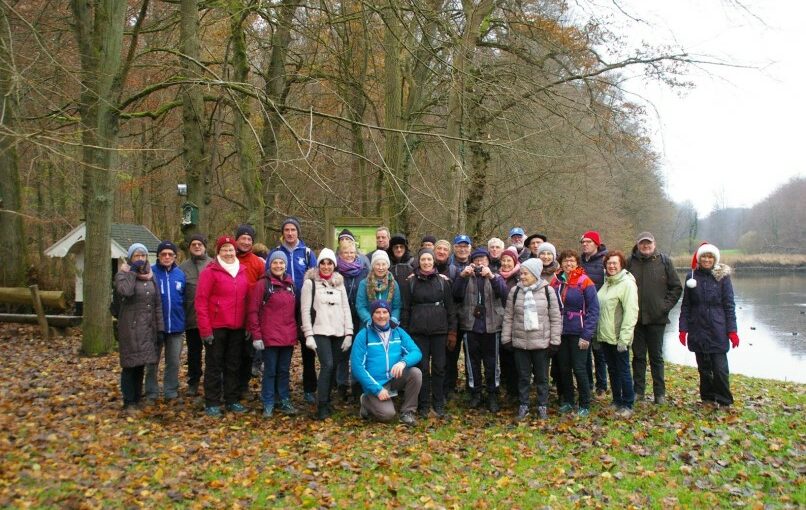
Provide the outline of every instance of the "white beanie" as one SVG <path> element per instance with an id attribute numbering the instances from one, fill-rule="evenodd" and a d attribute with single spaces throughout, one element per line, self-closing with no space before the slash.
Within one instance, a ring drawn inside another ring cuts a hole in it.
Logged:
<path id="1" fill-rule="evenodd" d="M 541 259 L 537 258 L 531 258 L 521 263 L 521 268 L 529 271 L 536 279 L 540 280 L 543 268 L 543 263 Z"/>
<path id="2" fill-rule="evenodd" d="M 318 256 L 317 264 L 322 262 L 324 260 L 331 260 L 335 266 L 337 262 L 335 254 L 331 249 L 327 248 L 323 248 L 320 252 Z"/>
<path id="3" fill-rule="evenodd" d="M 373 254 L 371 260 L 371 266 L 375 266 L 376 262 L 383 261 L 388 265 L 387 266 L 391 265 L 390 260 L 388 255 L 385 251 L 381 250 L 376 250 Z"/>

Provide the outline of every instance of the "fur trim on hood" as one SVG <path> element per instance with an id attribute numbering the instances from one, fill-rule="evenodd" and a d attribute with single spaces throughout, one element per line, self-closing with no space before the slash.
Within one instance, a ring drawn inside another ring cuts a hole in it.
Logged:
<path id="1" fill-rule="evenodd" d="M 309 279 L 315 282 L 321 281 L 322 282 L 327 282 L 327 284 L 335 287 L 344 286 L 344 279 L 342 275 L 335 270 L 330 280 L 325 280 L 320 277 L 318 268 L 311 268 L 306 271 L 304 278 Z"/>
<path id="2" fill-rule="evenodd" d="M 726 264 L 715 264 L 714 268 L 711 271 L 715 279 L 719 281 L 725 277 L 730 276 L 732 272 L 732 268 Z"/>

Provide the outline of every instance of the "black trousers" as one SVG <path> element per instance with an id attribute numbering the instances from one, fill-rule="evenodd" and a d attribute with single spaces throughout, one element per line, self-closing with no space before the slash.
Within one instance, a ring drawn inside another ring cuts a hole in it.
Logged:
<path id="1" fill-rule="evenodd" d="M 125 407 L 137 403 L 141 400 L 143 393 L 143 386 L 145 370 L 145 365 L 132 367 L 122 368 L 121 377 L 121 392 L 123 396 L 123 401 Z"/>
<path id="2" fill-rule="evenodd" d="M 497 392 L 500 379 L 500 374 L 498 362 L 498 357 L 500 337 L 500 333 L 483 333 L 467 332 L 464 338 L 464 344 L 466 356 L 465 361 L 468 386 L 473 394 L 480 393 L 485 386 L 489 395 Z M 484 376 L 482 379 L 482 364 L 484 368 Z"/>
<path id="3" fill-rule="evenodd" d="M 500 373 L 501 381 L 509 396 L 519 395 L 519 372 L 517 368 L 513 349 L 500 348 L 499 353 Z"/>
<path id="4" fill-rule="evenodd" d="M 448 350 L 446 346 L 446 357 L 444 386 L 444 394 L 453 393 L 457 390 L 457 385 L 459 377 L 458 368 L 458 362 L 462 351 L 463 341 L 466 332 L 459 330 L 456 344 L 453 350 Z"/>
<path id="5" fill-rule="evenodd" d="M 648 354 L 653 386 L 653 393 L 656 398 L 665 396 L 666 392 L 664 372 L 663 340 L 666 324 L 656 325 L 639 325 L 635 326 L 632 348 L 633 355 L 632 362 L 632 371 L 635 394 L 645 395 L 646 385 L 646 367 Z"/>
<path id="6" fill-rule="evenodd" d="M 560 379 L 560 395 L 562 404 L 574 405 L 574 376 L 576 380 L 576 385 L 579 396 L 579 408 L 590 408 L 591 388 L 586 364 L 590 357 L 591 346 L 584 350 L 578 348 L 579 337 L 575 335 L 562 335 L 560 349 L 557 355 L 557 362 Z"/>
<path id="7" fill-rule="evenodd" d="M 517 369 L 518 381 L 518 391 L 519 405 L 529 405 L 529 392 L 531 385 L 531 380 L 533 376 L 537 389 L 537 400 L 538 406 L 547 406 L 549 393 L 548 374 L 548 355 L 546 349 L 527 350 L 523 349 L 515 349 L 513 353 L 514 362 Z"/>
<path id="8" fill-rule="evenodd" d="M 245 339 L 241 346 L 241 359 L 238 371 L 238 384 L 239 400 L 243 398 L 247 395 L 249 388 L 249 382 L 252 377 L 252 365 L 255 352 L 250 340 L 248 343 Z"/>
<path id="9" fill-rule="evenodd" d="M 702 402 L 716 402 L 723 405 L 732 405 L 734 401 L 730 390 L 729 379 L 729 370 L 727 357 L 727 353 L 704 353 L 697 352 L 695 353 L 700 379 L 700 394 Z"/>
<path id="10" fill-rule="evenodd" d="M 234 330 L 221 328 L 213 331 L 214 340 L 212 345 L 205 349 L 205 360 L 206 370 L 204 376 L 204 394 L 206 407 L 219 406 L 224 402 L 228 405 L 239 401 L 239 372 L 245 337 L 245 333 L 243 329 Z"/>
<path id="11" fill-rule="evenodd" d="M 444 389 L 446 366 L 446 348 L 447 334 L 430 335 L 412 334 L 414 340 L 422 353 L 422 359 L 418 365 L 422 374 L 422 383 L 419 394 L 418 407 L 422 409 L 428 409 L 431 402 L 435 408 L 445 407 Z"/>
<path id="12" fill-rule="evenodd" d="M 203 344 L 198 328 L 186 330 L 187 358 L 187 381 L 188 385 L 198 385 L 203 374 L 202 365 Z"/>
<path id="13" fill-rule="evenodd" d="M 301 347 L 300 349 L 302 362 L 303 374 L 303 391 L 306 393 L 316 393 L 317 389 L 316 357 L 316 353 L 306 347 L 304 335 L 300 327 L 297 327 L 297 333 L 298 341 Z M 298 314 L 297 319 L 297 323 L 300 324 L 301 319 Z"/>

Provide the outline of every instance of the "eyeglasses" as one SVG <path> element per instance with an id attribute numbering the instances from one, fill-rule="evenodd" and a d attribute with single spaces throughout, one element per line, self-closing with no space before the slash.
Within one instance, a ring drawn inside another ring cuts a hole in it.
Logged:
<path id="1" fill-rule="evenodd" d="M 159 257 L 175 257 L 176 255 L 175 253 L 171 252 L 163 252 L 159 254 Z"/>
<path id="2" fill-rule="evenodd" d="M 595 243 L 591 240 L 585 239 L 580 241 L 580 244 L 593 244 Z"/>

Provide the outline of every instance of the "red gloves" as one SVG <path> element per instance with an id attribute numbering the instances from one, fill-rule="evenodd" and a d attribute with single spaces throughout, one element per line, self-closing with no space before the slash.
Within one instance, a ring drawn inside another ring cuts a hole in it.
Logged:
<path id="1" fill-rule="evenodd" d="M 740 340 L 736 332 L 730 332 L 728 333 L 728 337 L 730 340 L 731 344 L 734 349 L 738 348 L 740 341 Z"/>
<path id="2" fill-rule="evenodd" d="M 679 334 L 679 339 L 680 343 L 684 346 L 686 346 L 687 338 L 687 331 L 680 331 Z"/>

